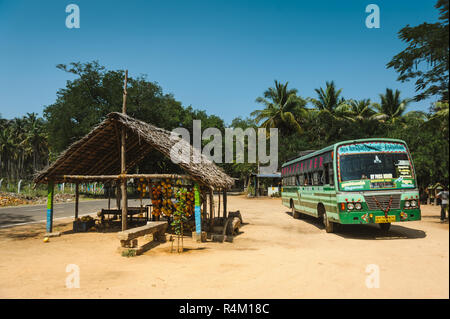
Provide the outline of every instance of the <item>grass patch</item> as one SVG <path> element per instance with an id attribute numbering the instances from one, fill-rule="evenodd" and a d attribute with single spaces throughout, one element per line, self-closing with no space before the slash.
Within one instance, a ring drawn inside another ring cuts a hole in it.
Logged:
<path id="1" fill-rule="evenodd" d="M 125 257 L 135 257 L 136 255 L 136 251 L 132 249 L 130 249 L 122 251 L 122 256 Z"/>

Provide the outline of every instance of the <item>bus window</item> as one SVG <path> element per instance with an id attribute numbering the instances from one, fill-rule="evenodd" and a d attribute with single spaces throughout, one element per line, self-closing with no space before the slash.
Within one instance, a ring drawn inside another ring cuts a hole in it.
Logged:
<path id="1" fill-rule="evenodd" d="M 324 185 L 325 183 L 325 178 L 324 171 L 322 170 L 318 172 L 319 176 L 319 185 Z"/>
<path id="2" fill-rule="evenodd" d="M 330 163 L 329 171 L 328 169 L 329 174 L 329 178 L 330 184 L 332 187 L 334 184 L 334 176 L 333 167 Z"/>
<path id="3" fill-rule="evenodd" d="M 314 172 L 313 175 L 313 185 L 319 185 L 319 174 L 318 172 Z"/>
<path id="4" fill-rule="evenodd" d="M 323 172 L 324 176 L 324 184 L 329 185 L 330 183 L 329 169 L 329 165 L 325 163 Z"/>
<path id="5" fill-rule="evenodd" d="M 298 177 L 299 181 L 299 185 L 304 185 L 305 181 L 304 175 L 299 175 Z"/>

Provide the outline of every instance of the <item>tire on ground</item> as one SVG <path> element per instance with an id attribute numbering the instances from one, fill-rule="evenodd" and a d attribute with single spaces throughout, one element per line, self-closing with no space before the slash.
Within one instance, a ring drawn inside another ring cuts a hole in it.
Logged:
<path id="1" fill-rule="evenodd" d="M 324 225 L 327 233 L 331 233 L 335 232 L 336 228 L 336 224 L 328 219 L 327 217 L 325 208 L 323 204 L 321 203 L 320 202 L 317 209 L 318 211 L 319 218 L 321 218 Z"/>
<path id="2" fill-rule="evenodd" d="M 299 219 L 301 216 L 299 212 L 297 212 L 294 206 L 293 200 L 291 198 L 290 204 L 293 218 L 295 219 Z"/>

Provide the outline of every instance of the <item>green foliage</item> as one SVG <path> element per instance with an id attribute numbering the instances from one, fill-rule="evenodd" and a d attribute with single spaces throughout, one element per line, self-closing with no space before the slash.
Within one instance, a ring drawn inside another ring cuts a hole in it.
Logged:
<path id="1" fill-rule="evenodd" d="M 120 254 L 124 257 L 135 257 L 136 255 L 136 251 L 133 249 L 130 249 L 122 251 L 122 254 Z"/>
<path id="2" fill-rule="evenodd" d="M 419 92 L 414 98 L 419 101 L 433 95 L 440 95 L 442 100 L 449 101 L 449 95 L 448 91 L 449 83 L 449 0 L 438 0 L 435 6 L 440 12 L 439 22 L 435 23 L 423 23 L 414 27 L 406 26 L 399 31 L 399 38 L 408 45 L 403 51 L 394 56 L 392 60 L 386 66 L 395 69 L 399 74 L 398 80 L 403 82 L 415 79 L 416 92 Z"/>
<path id="3" fill-rule="evenodd" d="M 38 117 L 36 113 L 28 113 L 24 117 L 8 120 L 0 118 L 0 178 L 6 178 L 13 181 L 17 181 L 20 179 L 25 179 L 30 180 L 36 170 L 42 169 L 48 162 L 48 148 L 47 135 L 45 129 L 45 123 L 43 119 Z"/>
<path id="4" fill-rule="evenodd" d="M 392 124 L 396 124 L 396 122 L 403 119 L 402 117 L 405 111 L 407 106 L 411 101 L 410 99 L 400 99 L 400 91 L 395 89 L 395 93 L 392 89 L 387 88 L 385 94 L 380 94 L 381 103 L 374 103 L 373 105 L 377 113 L 373 116 L 381 122 L 387 122 Z"/>
<path id="5" fill-rule="evenodd" d="M 288 82 L 284 84 L 275 80 L 275 87 L 268 88 L 264 93 L 264 97 L 257 97 L 256 102 L 265 105 L 264 109 L 252 111 L 251 115 L 255 117 L 255 122 L 258 123 L 262 122 L 260 126 L 267 129 L 272 128 L 277 128 L 281 131 L 285 132 L 294 131 L 301 133 L 303 130 L 299 122 L 298 118 L 302 116 L 306 112 L 304 108 L 307 102 L 297 96 L 297 90 L 293 89 L 287 90 Z"/>
<path id="6" fill-rule="evenodd" d="M 435 113 L 426 116 L 434 120 L 428 120 L 418 117 L 405 117 L 405 126 L 397 126 L 391 130 L 390 137 L 403 139 L 408 143 L 414 163 L 419 185 L 423 189 L 429 185 L 439 182 L 445 185 L 449 184 L 449 138 L 448 131 L 449 119 L 448 114 L 440 119 Z M 444 126 L 448 130 L 443 130 Z"/>
<path id="7" fill-rule="evenodd" d="M 173 221 L 171 224 L 174 230 L 175 234 L 182 236 L 183 234 L 183 224 L 187 222 L 189 220 L 186 216 L 186 209 L 187 193 L 187 189 L 185 188 L 181 188 L 176 192 L 175 197 L 177 199 L 176 210 L 173 214 Z"/>

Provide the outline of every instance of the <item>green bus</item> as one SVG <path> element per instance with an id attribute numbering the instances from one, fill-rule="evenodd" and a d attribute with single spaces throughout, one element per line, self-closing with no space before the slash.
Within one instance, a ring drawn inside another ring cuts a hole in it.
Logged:
<path id="1" fill-rule="evenodd" d="M 392 222 L 416 221 L 421 219 L 419 193 L 413 164 L 409 150 L 405 142 L 401 140 L 380 138 L 371 138 L 339 142 L 318 151 L 306 152 L 298 157 L 283 164 L 281 169 L 282 183 L 281 195 L 283 205 L 290 208 L 294 218 L 301 218 L 302 214 L 310 215 L 322 219 L 326 232 L 334 232 L 339 224 L 378 224 L 382 230 L 388 231 Z"/>

